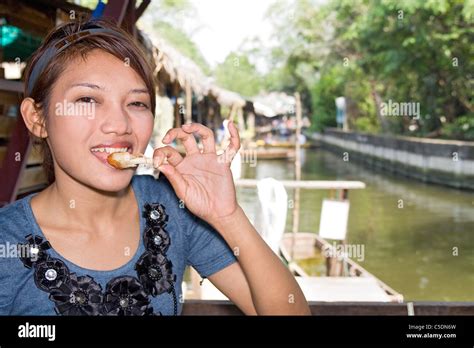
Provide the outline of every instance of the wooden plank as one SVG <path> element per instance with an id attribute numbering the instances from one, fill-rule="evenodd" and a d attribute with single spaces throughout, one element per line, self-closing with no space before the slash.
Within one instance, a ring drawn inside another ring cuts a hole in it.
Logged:
<path id="1" fill-rule="evenodd" d="M 16 91 L 6 90 L 1 89 L 0 92 L 0 101 L 1 105 L 15 105 L 20 104 L 22 98 L 20 92 Z M 14 86 L 8 84 L 8 83 L 3 87 L 6 88 L 17 88 Z M 7 81 L 9 80 L 5 80 L 3 81 Z"/>
<path id="2" fill-rule="evenodd" d="M 0 114 L 0 138 L 9 138 L 15 125 L 17 120 L 16 118 L 8 117 L 2 117 Z"/>
<path id="3" fill-rule="evenodd" d="M 395 315 L 408 316 L 407 303 L 347 302 L 324 302 L 308 301 L 312 315 Z M 474 302 L 414 302 L 415 315 L 425 315 L 429 316 L 448 315 L 474 315 Z M 183 306 L 182 315 L 241 315 L 243 314 L 231 301 L 220 301 L 186 300 Z"/>
<path id="4" fill-rule="evenodd" d="M 24 88 L 23 82 L 19 81 L 10 80 L 6 79 L 0 79 L 0 90 L 12 92 L 23 93 L 23 86 Z"/>
<path id="5" fill-rule="evenodd" d="M 36 146 L 32 146 L 32 147 L 27 160 L 27 164 L 28 166 L 32 165 L 36 165 L 44 163 L 43 162 L 43 157 L 39 149 L 40 148 Z"/>
<path id="6" fill-rule="evenodd" d="M 334 181 L 304 180 L 300 181 L 288 180 L 278 180 L 287 188 L 319 189 L 323 190 L 332 189 L 364 189 L 366 186 L 364 182 L 358 181 Z M 237 179 L 234 186 L 239 187 L 256 188 L 257 186 L 258 180 L 252 179 Z"/>
<path id="7" fill-rule="evenodd" d="M 3 165 L 3 161 L 5 157 L 7 151 L 7 147 L 5 146 L 0 146 L 0 169 Z"/>
<path id="8" fill-rule="evenodd" d="M 0 16 L 6 18 L 8 23 L 18 27 L 35 35 L 44 36 L 54 27 L 55 22 L 55 18 L 50 15 L 50 11 L 44 7 L 40 10 L 26 4 L 23 4 L 19 2 L 10 2 L 7 4 L 0 4 Z M 38 5 L 34 6 L 38 8 Z"/>
<path id="9" fill-rule="evenodd" d="M 307 300 L 310 301 L 337 302 L 391 302 L 391 299 L 379 285 L 376 278 L 369 277 L 295 277 Z M 200 295 L 193 298 L 204 300 L 227 300 L 228 298 L 223 294 L 208 280 L 204 280 L 200 288 Z"/>
<path id="10" fill-rule="evenodd" d="M 19 192 L 23 192 L 27 191 L 32 188 L 46 184 L 47 180 L 46 176 L 42 167 L 43 166 L 37 166 L 24 169 L 22 177 L 20 179 Z"/>
<path id="11" fill-rule="evenodd" d="M 312 301 L 337 302 L 341 301 L 346 302 L 390 302 L 391 299 L 378 284 L 376 278 L 366 277 L 295 277 L 298 283 L 308 301 Z"/>
<path id="12" fill-rule="evenodd" d="M 43 158 L 39 150 L 33 147 L 28 157 L 27 161 L 27 165 L 33 165 L 42 164 L 43 162 Z M 3 164 L 3 160 L 5 157 L 7 151 L 7 147 L 5 146 L 0 146 L 0 168 Z"/>

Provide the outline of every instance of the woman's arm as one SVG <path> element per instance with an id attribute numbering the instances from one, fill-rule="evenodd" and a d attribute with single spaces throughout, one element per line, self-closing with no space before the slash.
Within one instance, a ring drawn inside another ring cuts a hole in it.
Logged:
<path id="1" fill-rule="evenodd" d="M 242 209 L 239 206 L 235 213 L 214 225 L 237 256 L 239 263 L 234 267 L 230 266 L 209 277 L 208 279 L 247 314 L 274 314 L 310 314 L 307 302 L 295 279 L 274 252 L 270 249 L 251 224 Z"/>
<path id="2" fill-rule="evenodd" d="M 229 121 L 230 144 L 223 154 L 217 156 L 216 152 L 213 131 L 199 123 L 186 124 L 181 127 L 169 130 L 163 139 L 164 144 L 170 143 L 175 139 L 181 140 L 186 150 L 185 158 L 174 148 L 167 146 L 155 150 L 154 158 L 156 165 L 169 180 L 176 194 L 191 212 L 213 226 L 222 236 L 240 261 L 208 277 L 215 285 L 246 313 L 269 314 L 309 314 L 309 308 L 302 292 L 294 278 L 279 259 L 267 245 L 254 228 L 237 202 L 235 188 L 230 167 L 230 163 L 240 147 L 240 139 L 235 125 Z M 202 139 L 203 147 L 202 152 L 198 147 L 193 134 L 198 134 Z M 166 157 L 169 164 L 163 164 Z"/>

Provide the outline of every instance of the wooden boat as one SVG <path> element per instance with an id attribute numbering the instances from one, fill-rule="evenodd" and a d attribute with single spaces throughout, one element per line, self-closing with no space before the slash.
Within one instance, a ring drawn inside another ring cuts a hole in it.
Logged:
<path id="1" fill-rule="evenodd" d="M 279 149 L 255 148 L 253 149 L 244 149 L 240 150 L 241 155 L 245 158 L 250 158 L 256 156 L 257 159 L 264 159 L 268 160 L 281 159 L 295 159 L 295 151 L 287 149 Z"/>
<path id="2" fill-rule="evenodd" d="M 255 143 L 258 147 L 271 148 L 295 149 L 295 142 L 287 141 L 274 141 L 269 143 L 264 141 L 265 140 L 257 140 Z M 308 141 L 303 144 L 300 144 L 300 148 L 311 148 L 312 144 Z"/>
<path id="3" fill-rule="evenodd" d="M 295 147 L 295 146 L 294 142 L 276 142 L 274 143 L 265 143 L 263 146 L 266 148 L 289 148 L 294 149 Z M 310 148 L 313 146 L 308 142 L 305 143 L 300 145 L 301 148 Z"/>
<path id="4" fill-rule="evenodd" d="M 342 277 L 358 277 L 373 281 L 376 285 L 382 289 L 391 302 L 403 302 L 403 296 L 369 272 L 356 262 L 347 256 L 339 257 L 332 257 L 329 255 L 337 255 L 335 247 L 315 233 L 299 232 L 295 234 L 291 233 L 285 233 L 280 243 L 280 255 L 287 264 L 289 269 L 294 275 L 309 279 L 314 278 L 321 278 L 319 277 L 312 277 L 310 273 L 302 265 L 307 259 L 319 259 L 319 267 L 320 271 L 324 269 L 327 276 L 332 274 L 330 273 L 339 271 Z M 328 277 L 333 279 L 336 277 Z"/>

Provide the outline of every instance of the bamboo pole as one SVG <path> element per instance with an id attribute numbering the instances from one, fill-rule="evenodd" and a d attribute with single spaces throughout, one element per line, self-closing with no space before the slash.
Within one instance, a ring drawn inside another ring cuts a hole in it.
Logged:
<path id="1" fill-rule="evenodd" d="M 302 115 L 300 95 L 297 91 L 295 94 L 296 129 L 295 138 L 295 148 L 296 152 L 295 157 L 295 180 L 300 182 L 301 178 L 301 155 L 300 151 L 301 147 L 299 141 L 301 133 L 301 121 Z M 294 262 L 294 249 L 296 237 L 296 233 L 299 231 L 299 227 L 300 189 L 301 188 L 297 187 L 294 192 L 294 198 L 293 221 L 293 232 L 291 250 L 291 258 Z"/>

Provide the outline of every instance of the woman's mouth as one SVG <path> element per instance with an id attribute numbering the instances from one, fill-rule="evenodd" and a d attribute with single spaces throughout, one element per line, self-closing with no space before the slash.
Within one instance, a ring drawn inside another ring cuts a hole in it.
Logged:
<path id="1" fill-rule="evenodd" d="M 130 145 L 121 143 L 122 144 L 102 145 L 96 146 L 90 149 L 91 153 L 105 165 L 110 168 L 116 169 L 110 165 L 107 161 L 107 157 L 111 154 L 117 152 L 127 152 L 132 153 L 132 147 L 130 143 Z"/>

